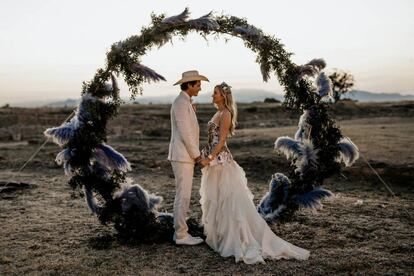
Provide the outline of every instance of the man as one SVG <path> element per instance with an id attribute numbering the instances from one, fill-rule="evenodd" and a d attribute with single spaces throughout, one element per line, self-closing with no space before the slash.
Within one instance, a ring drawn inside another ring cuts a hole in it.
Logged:
<path id="1" fill-rule="evenodd" d="M 201 88 L 201 80 L 209 81 L 205 76 L 199 75 L 198 71 L 193 70 L 182 73 L 182 78 L 173 85 L 180 84 L 181 91 L 172 104 L 170 113 L 171 117 L 171 139 L 169 149 L 168 159 L 171 163 L 175 178 L 176 188 L 176 194 L 174 204 L 174 225 L 175 231 L 174 236 L 174 240 L 177 245 L 195 245 L 204 242 L 200 237 L 192 237 L 188 232 L 188 227 L 186 223 L 186 217 L 189 210 L 194 168 L 194 164 L 199 162 L 201 159 L 199 148 L 199 128 L 197 118 L 193 108 L 191 98 L 198 95 Z"/>

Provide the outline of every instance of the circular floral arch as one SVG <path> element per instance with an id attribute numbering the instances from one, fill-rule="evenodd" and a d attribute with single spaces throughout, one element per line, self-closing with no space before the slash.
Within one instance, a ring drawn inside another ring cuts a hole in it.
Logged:
<path id="1" fill-rule="evenodd" d="M 257 211 L 266 219 L 272 221 L 288 218 L 301 206 L 314 207 L 318 205 L 321 198 L 329 196 L 330 192 L 320 187 L 325 179 L 340 170 L 340 162 L 350 165 L 358 158 L 357 147 L 348 139 L 343 138 L 338 128 L 328 114 L 329 103 L 322 99 L 331 93 L 331 85 L 329 79 L 322 71 L 326 65 L 323 59 L 314 59 L 304 65 L 296 65 L 290 59 L 291 54 L 285 51 L 278 39 L 249 24 L 246 19 L 224 15 L 214 16 L 210 13 L 197 19 L 189 19 L 189 11 L 187 7 L 181 14 L 167 18 L 164 14 L 151 16 L 151 23 L 149 27 L 143 27 L 140 34 L 113 44 L 107 55 L 106 67 L 98 69 L 93 79 L 83 83 L 82 99 L 73 118 L 60 126 L 47 129 L 44 134 L 64 149 L 56 156 L 56 161 L 63 166 L 66 174 L 71 177 L 68 183 L 74 188 L 84 188 L 89 209 L 95 213 L 103 224 L 112 223 L 121 237 L 138 241 L 152 241 L 160 239 L 171 239 L 173 230 L 171 214 L 159 213 L 157 207 L 162 198 L 149 193 L 138 185 L 127 181 L 126 173 L 131 167 L 124 156 L 106 144 L 106 127 L 108 120 L 116 116 L 121 102 L 116 78 L 122 75 L 130 89 L 132 98 L 142 93 L 142 83 L 166 80 L 163 76 L 140 63 L 140 58 L 154 46 L 161 47 L 174 37 L 185 38 L 188 33 L 197 32 L 205 38 L 209 35 L 238 37 L 244 41 L 245 46 L 257 54 L 257 58 L 264 81 L 268 81 L 271 74 L 275 74 L 285 91 L 285 99 L 283 105 L 288 108 L 298 109 L 303 112 L 294 138 L 280 136 L 275 143 L 275 148 L 286 155 L 287 159 L 291 161 L 291 170 L 287 176 L 281 173 L 274 174 L 269 186 L 270 190 L 262 199 Z M 199 225 L 193 221 L 189 221 L 191 231 L 202 235 Z M 103 204 L 98 205 L 93 194 L 99 195 L 103 200 Z"/>

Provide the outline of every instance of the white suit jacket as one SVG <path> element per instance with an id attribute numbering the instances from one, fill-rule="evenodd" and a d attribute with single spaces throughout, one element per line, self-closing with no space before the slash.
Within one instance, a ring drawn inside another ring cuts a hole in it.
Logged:
<path id="1" fill-rule="evenodd" d="M 170 113 L 171 119 L 171 138 L 169 148 L 168 160 L 183 162 L 194 163 L 194 159 L 200 156 L 199 145 L 199 127 L 196 115 L 191 104 L 191 98 L 185 91 L 181 91 L 172 104 Z"/>

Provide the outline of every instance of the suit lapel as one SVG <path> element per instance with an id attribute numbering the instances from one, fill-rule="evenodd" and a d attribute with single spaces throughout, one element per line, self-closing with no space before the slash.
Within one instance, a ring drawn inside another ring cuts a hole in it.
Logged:
<path id="1" fill-rule="evenodd" d="M 190 109 L 190 113 L 192 114 L 195 125 L 198 130 L 199 128 L 197 117 L 192 105 L 191 101 L 191 97 L 189 100 L 188 97 L 189 97 L 188 95 L 184 95 L 184 93 L 187 93 L 183 91 L 182 90 L 180 95 L 186 102 L 187 104 L 188 102 L 188 108 Z"/>

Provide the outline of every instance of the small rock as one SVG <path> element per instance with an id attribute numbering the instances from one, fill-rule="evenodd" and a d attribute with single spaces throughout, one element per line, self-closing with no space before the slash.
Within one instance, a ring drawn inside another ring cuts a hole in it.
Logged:
<path id="1" fill-rule="evenodd" d="M 357 200 L 354 204 L 355 206 L 359 206 L 363 204 L 363 200 Z"/>

